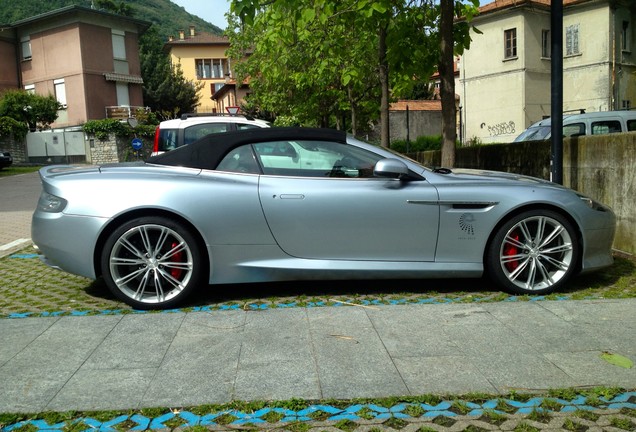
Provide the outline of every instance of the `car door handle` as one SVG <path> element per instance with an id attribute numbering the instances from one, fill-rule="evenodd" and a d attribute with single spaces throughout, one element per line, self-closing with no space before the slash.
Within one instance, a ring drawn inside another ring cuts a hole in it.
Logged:
<path id="1" fill-rule="evenodd" d="M 283 194 L 279 195 L 280 200 L 281 199 L 304 199 L 304 194 Z"/>

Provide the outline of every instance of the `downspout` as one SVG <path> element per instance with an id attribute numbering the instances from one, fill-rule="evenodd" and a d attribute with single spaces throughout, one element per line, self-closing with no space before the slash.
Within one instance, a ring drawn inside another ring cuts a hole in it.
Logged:
<path id="1" fill-rule="evenodd" d="M 21 43 L 19 39 L 16 34 L 16 38 L 14 42 L 15 46 L 16 54 L 15 58 L 16 60 L 16 72 L 17 76 L 18 86 L 19 89 L 23 89 L 23 82 L 21 72 L 21 60 L 22 56 L 21 51 Z"/>
<path id="2" fill-rule="evenodd" d="M 611 78 L 610 89 L 610 97 L 609 104 L 610 110 L 616 110 L 616 99 L 615 95 L 616 89 L 616 25 L 616 13 L 614 9 L 610 7 L 611 12 L 610 33 L 611 31 L 612 59 Z"/>

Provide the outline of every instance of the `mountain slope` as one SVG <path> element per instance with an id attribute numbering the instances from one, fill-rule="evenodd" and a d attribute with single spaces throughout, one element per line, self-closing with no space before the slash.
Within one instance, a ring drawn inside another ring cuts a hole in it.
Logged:
<path id="1" fill-rule="evenodd" d="M 187 12 L 184 8 L 173 3 L 169 0 L 129 0 L 124 3 L 132 8 L 134 18 L 145 20 L 153 23 L 162 38 L 167 39 L 169 35 L 177 36 L 179 30 L 187 30 L 193 24 L 198 31 L 203 31 L 218 35 L 222 34 L 222 30 L 210 23 Z M 91 7 L 91 0 L 22 0 L 18 2 L 14 0 L 0 0 L 0 26 L 5 25 L 70 5 L 80 5 L 86 7 Z M 211 2 L 210 7 L 213 7 Z"/>

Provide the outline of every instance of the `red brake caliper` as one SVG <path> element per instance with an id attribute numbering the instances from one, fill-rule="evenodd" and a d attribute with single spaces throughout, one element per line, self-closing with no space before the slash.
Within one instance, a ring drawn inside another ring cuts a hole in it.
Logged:
<path id="1" fill-rule="evenodd" d="M 508 243 L 504 246 L 503 255 L 507 257 L 517 255 L 519 252 L 518 247 L 510 243 Z M 512 261 L 506 261 L 505 265 L 508 271 L 513 272 L 519 265 L 519 260 L 514 260 Z M 519 235 L 517 231 L 511 233 L 510 237 L 519 242 Z"/>
<path id="2" fill-rule="evenodd" d="M 170 271 L 171 276 L 176 279 L 179 280 L 183 272 L 183 270 L 178 268 L 172 268 Z M 173 260 L 177 262 L 182 262 L 183 260 L 183 252 L 179 251 L 172 256 L 172 260 Z M 178 244 L 179 243 L 173 242 L 171 245 L 171 249 L 177 248 Z"/>

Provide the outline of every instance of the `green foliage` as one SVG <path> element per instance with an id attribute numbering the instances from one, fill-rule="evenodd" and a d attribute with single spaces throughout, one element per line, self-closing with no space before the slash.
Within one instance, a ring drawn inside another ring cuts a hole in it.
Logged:
<path id="1" fill-rule="evenodd" d="M 133 8 L 129 5 L 122 1 L 118 3 L 111 0 L 94 0 L 94 6 L 99 9 L 102 9 L 109 12 L 120 15 L 125 16 L 133 16 Z"/>
<path id="2" fill-rule="evenodd" d="M 434 136 L 420 136 L 414 141 L 409 142 L 408 144 L 406 140 L 397 140 L 391 142 L 391 148 L 401 153 L 419 152 L 422 151 L 439 150 L 441 149 L 442 141 L 441 135 Z"/>
<path id="3" fill-rule="evenodd" d="M 85 123 L 83 129 L 86 134 L 95 136 L 98 140 L 107 140 L 110 134 L 119 135 L 127 134 L 129 126 L 116 119 L 103 119 L 101 120 L 92 120 Z"/>
<path id="4" fill-rule="evenodd" d="M 416 83 L 428 79 L 439 63 L 440 43 L 439 23 L 441 8 L 437 1 L 429 0 L 418 0 L 406 3 L 398 3 L 387 0 L 344 0 L 340 1 L 280 0 L 232 0 L 228 31 L 232 47 L 230 53 L 240 77 L 251 76 L 250 84 L 256 104 L 277 115 L 291 116 L 308 125 L 333 126 L 350 129 L 355 134 L 388 110 L 386 95 L 379 92 L 386 87 L 382 72 L 387 69 L 393 98 L 411 94 Z M 451 1 L 451 13 L 466 18 L 453 27 L 455 52 L 461 52 L 470 42 L 467 21 L 474 15 L 479 5 L 478 0 L 463 1 Z"/>
<path id="5" fill-rule="evenodd" d="M 128 124 L 117 119 L 102 119 L 100 120 L 92 120 L 85 123 L 83 129 L 86 134 L 91 135 L 102 141 L 108 139 L 111 134 L 121 138 L 125 138 L 137 136 L 150 138 L 154 136 L 156 127 L 155 124 L 145 124 L 141 123 L 133 128 Z"/>
<path id="6" fill-rule="evenodd" d="M 273 125 L 277 127 L 286 127 L 301 126 L 301 124 L 298 118 L 294 116 L 291 116 L 281 115 L 277 117 L 276 118 L 273 124 Z"/>
<path id="7" fill-rule="evenodd" d="M 228 53 L 232 59 L 239 80 L 250 76 L 251 102 L 263 111 L 272 113 L 277 117 L 295 118 L 294 123 L 310 126 L 337 127 L 344 128 L 346 123 L 352 130 L 364 125 L 378 116 L 378 76 L 374 68 L 377 42 L 377 37 L 370 27 L 359 19 L 350 1 L 334 4 L 321 3 L 323 7 L 305 2 L 280 1 L 267 6 L 247 26 L 240 22 L 237 14 L 231 17 L 227 33 L 232 47 Z M 352 113 L 357 114 L 354 124 Z"/>
<path id="8" fill-rule="evenodd" d="M 8 90 L 0 96 L 0 117 L 10 117 L 20 123 L 26 124 L 30 130 L 34 131 L 38 129 L 43 130 L 48 128 L 58 117 L 57 112 L 61 107 L 53 95 L 43 96 L 27 92 L 23 90 Z"/>
<path id="9" fill-rule="evenodd" d="M 25 138 L 28 131 L 28 126 L 24 123 L 18 121 L 10 117 L 4 116 L 6 117 L 0 117 L 0 137 L 8 137 L 12 136 L 17 141 L 21 141 Z"/>

